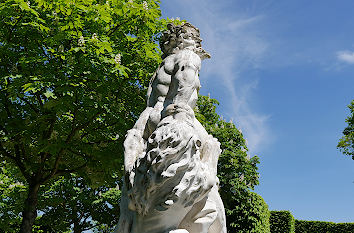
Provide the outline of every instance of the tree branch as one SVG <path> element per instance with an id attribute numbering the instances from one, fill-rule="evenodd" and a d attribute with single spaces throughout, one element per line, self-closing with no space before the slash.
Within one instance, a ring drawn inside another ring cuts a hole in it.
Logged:
<path id="1" fill-rule="evenodd" d="M 92 229 L 98 226 L 102 225 L 102 223 L 96 223 L 98 224 L 91 225 L 91 226 L 84 229 L 83 230 L 83 231 L 87 231 Z"/>
<path id="2" fill-rule="evenodd" d="M 116 140 L 111 140 L 113 139 L 109 140 L 105 140 L 93 141 L 91 141 L 83 144 L 90 145 L 94 145 L 97 144 L 95 145 L 102 143 L 109 143 L 116 142 Z"/>
<path id="3" fill-rule="evenodd" d="M 18 18 L 16 22 L 15 22 L 13 26 L 10 30 L 9 34 L 8 35 L 8 42 L 11 42 L 12 34 L 15 28 L 16 25 L 17 27 L 17 25 L 21 20 L 23 16 L 23 14 L 21 14 Z"/>
<path id="4" fill-rule="evenodd" d="M 86 157 L 86 155 L 75 151 L 69 148 L 68 147 L 68 151 L 69 151 L 74 154 L 78 155 L 84 158 Z"/>
<path id="5" fill-rule="evenodd" d="M 102 111 L 99 111 L 95 114 L 86 122 L 74 128 L 74 125 L 70 133 L 67 137 L 65 141 L 66 144 L 70 143 L 70 142 L 74 136 L 77 131 L 92 123 L 93 120 L 99 115 L 105 111 L 101 110 Z M 54 175 L 59 174 L 58 171 L 59 164 L 63 153 L 67 148 L 61 148 L 57 154 L 56 159 L 54 163 L 54 165 L 50 174 L 43 178 L 44 182 L 48 180 L 54 176 Z M 67 173 L 71 171 L 72 170 L 62 170 L 61 173 L 64 171 L 64 173 Z"/>
<path id="6" fill-rule="evenodd" d="M 74 128 L 72 128 L 72 130 L 70 134 L 68 136 L 65 142 L 68 143 L 70 142 L 72 138 L 78 130 L 82 129 L 86 126 L 90 125 L 94 119 L 102 113 L 104 112 L 104 110 L 100 110 L 102 111 L 99 111 L 90 118 L 89 120 L 82 124 Z"/>
<path id="7" fill-rule="evenodd" d="M 24 159 L 26 159 L 26 156 L 24 144 L 21 142 L 20 143 L 19 147 L 21 152 Z"/>
<path id="8" fill-rule="evenodd" d="M 42 99 L 41 98 L 39 93 L 37 92 L 35 93 L 37 100 L 38 101 L 40 106 L 43 107 Z"/>
<path id="9" fill-rule="evenodd" d="M 88 162 L 85 162 L 84 164 L 78 167 L 71 169 L 67 169 L 63 170 L 57 169 L 54 175 L 51 176 L 51 174 L 48 175 L 41 180 L 41 183 L 45 183 L 46 182 L 55 175 L 62 175 L 72 173 L 74 173 L 78 171 L 87 166 Z"/>
<path id="10" fill-rule="evenodd" d="M 109 31 L 111 32 L 108 32 L 107 36 L 111 36 L 118 28 L 130 20 L 128 19 L 126 20 L 125 20 L 119 24 L 118 24 L 113 28 Z"/>
<path id="11" fill-rule="evenodd" d="M 48 155 L 51 155 L 47 152 L 42 152 L 40 153 L 41 161 L 41 165 L 39 169 L 38 170 L 39 173 L 43 173 L 42 172 L 45 166 L 45 162 L 48 157 Z"/>
<path id="12" fill-rule="evenodd" d="M 11 120 L 13 117 L 10 111 L 9 106 L 9 100 L 8 93 L 6 90 L 5 94 L 5 98 L 4 103 L 5 110 L 7 114 L 7 115 Z M 8 77 L 8 82 L 10 82 L 9 78 Z"/>
<path id="13" fill-rule="evenodd" d="M 18 97 L 23 101 L 28 105 L 29 105 L 32 110 L 38 114 L 39 113 L 38 109 L 35 108 L 29 101 L 22 97 Z"/>
<path id="14" fill-rule="evenodd" d="M 100 125 L 97 127 L 92 129 L 91 131 L 96 131 L 101 129 L 104 128 L 116 125 L 116 124 L 120 122 L 118 121 L 116 121 L 112 123 L 107 125 Z M 85 133 L 81 135 L 81 139 L 82 139 L 90 133 L 88 132 Z"/>
<path id="15" fill-rule="evenodd" d="M 13 160 L 20 170 L 22 174 L 28 182 L 30 181 L 30 177 L 29 173 L 27 173 L 24 165 L 17 153 L 19 153 L 19 149 L 20 148 L 14 149 L 18 151 L 16 154 L 16 157 L 10 154 L 3 146 L 1 142 L 0 143 L 0 150 L 2 155 L 7 157 Z M 18 145 L 14 146 L 17 147 L 18 147 Z"/>

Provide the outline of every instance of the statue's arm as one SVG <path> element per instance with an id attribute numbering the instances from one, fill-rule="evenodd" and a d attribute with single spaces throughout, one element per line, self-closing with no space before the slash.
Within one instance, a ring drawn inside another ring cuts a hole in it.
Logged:
<path id="1" fill-rule="evenodd" d="M 147 139 L 147 124 L 152 108 L 156 101 L 155 94 L 153 88 L 155 85 L 157 75 L 160 65 L 156 70 L 151 79 L 149 85 L 147 93 L 147 108 L 142 112 L 137 121 L 132 129 L 128 130 L 124 144 L 124 159 L 125 171 L 131 171 L 138 156 L 145 151 L 145 143 Z"/>
<path id="2" fill-rule="evenodd" d="M 220 142 L 206 131 L 199 121 L 195 118 L 194 121 L 194 125 L 195 129 L 200 137 L 201 137 L 202 144 L 201 151 L 201 161 L 206 164 L 207 164 L 209 169 L 212 175 L 213 173 L 216 177 L 217 171 L 217 165 L 218 159 L 222 151 L 220 148 Z"/>
<path id="3" fill-rule="evenodd" d="M 139 155 L 145 151 L 145 146 L 146 138 L 144 138 L 144 133 L 147 127 L 146 127 L 149 116 L 152 109 L 151 107 L 147 107 L 142 113 L 132 129 L 128 130 L 125 141 L 124 142 L 124 162 L 125 170 L 126 172 L 130 172 L 133 167 L 136 160 Z"/>
<path id="4" fill-rule="evenodd" d="M 147 92 L 147 106 L 153 107 L 156 102 L 156 97 L 154 93 L 153 88 L 156 84 L 155 83 L 157 79 L 157 74 L 161 67 L 161 63 L 160 66 L 157 68 L 152 77 L 150 80 L 149 85 Z"/>

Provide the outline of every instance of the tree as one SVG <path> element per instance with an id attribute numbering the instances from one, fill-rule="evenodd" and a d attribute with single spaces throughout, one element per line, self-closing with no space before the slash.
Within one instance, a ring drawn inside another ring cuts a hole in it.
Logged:
<path id="1" fill-rule="evenodd" d="M 39 193 L 38 209 L 41 215 L 37 217 L 35 227 L 38 231 L 49 232 L 82 232 L 86 230 L 97 230 L 97 232 L 112 232 L 119 218 L 119 205 L 120 193 L 119 186 L 114 182 L 97 187 L 90 187 L 83 178 L 73 174 L 66 174 L 68 175 L 58 177 L 55 182 L 42 186 Z M 16 181 L 15 171 L 8 171 L 5 166 L 0 169 L 0 232 L 18 232 L 20 227 L 21 219 L 20 214 L 23 207 L 23 202 L 26 197 L 27 189 L 22 181 Z"/>
<path id="2" fill-rule="evenodd" d="M 148 82 L 161 60 L 156 41 L 167 22 L 160 19 L 159 1 L 123 0 L 53 0 L 5 0 L 0 3 L 0 149 L 1 179 L 4 184 L 0 184 L 1 198 L 0 229 L 9 232 L 12 227 L 22 232 L 31 232 L 37 218 L 37 228 L 50 231 L 82 230 L 90 227 L 97 232 L 111 227 L 107 222 L 115 219 L 114 211 L 118 214 L 117 199 L 120 193 L 114 186 L 122 175 L 124 134 L 130 129 L 145 106 L 145 95 Z M 220 158 L 219 173 L 221 193 L 227 211 L 229 230 L 235 229 L 242 220 L 234 218 L 243 210 L 251 209 L 243 198 L 250 194 L 249 189 L 258 183 L 257 157 L 249 158 L 242 134 L 233 123 L 224 122 L 215 112 L 216 101 L 202 96 L 198 103 L 197 117 L 210 133 L 218 138 L 224 151 Z M 99 218 L 100 209 L 108 214 L 105 219 Z M 53 228 L 54 217 L 63 221 Z M 78 206 L 82 212 L 74 212 Z M 89 205 L 98 207 L 93 210 Z M 38 217 L 37 210 L 42 210 Z"/>
<path id="3" fill-rule="evenodd" d="M 258 195 L 249 191 L 255 187 L 258 183 L 258 179 L 257 164 L 260 162 L 257 156 L 250 157 L 247 153 L 248 149 L 245 140 L 241 131 L 236 128 L 235 124 L 231 122 L 227 122 L 216 113 L 216 105 L 219 105 L 218 101 L 206 96 L 199 96 L 196 112 L 196 117 L 210 134 L 217 138 L 221 144 L 222 153 L 220 156 L 218 166 L 218 177 L 220 181 L 220 187 L 219 191 L 225 207 L 227 222 L 227 227 L 229 232 L 269 232 L 269 213 L 268 208 L 263 199 Z"/>
<path id="4" fill-rule="evenodd" d="M 349 107 L 350 113 L 348 117 L 347 116 L 346 121 L 348 124 L 346 128 L 345 128 L 343 132 L 343 136 L 340 140 L 337 146 L 343 154 L 351 156 L 354 161 L 354 100 L 352 100 L 351 104 L 347 106 Z"/>
<path id="5" fill-rule="evenodd" d="M 112 180 L 112 171 L 121 172 L 123 153 L 122 145 L 125 133 L 134 123 L 137 115 L 145 106 L 145 90 L 149 79 L 161 60 L 156 41 L 162 26 L 161 15 L 157 1 L 89 0 L 60 0 L 56 1 L 42 0 L 8 0 L 0 2 L 0 161 L 5 161 L 7 170 L 19 171 L 14 179 L 23 181 L 24 188 L 27 192 L 22 205 L 22 220 L 20 232 L 30 232 L 37 216 L 38 196 L 44 186 L 50 187 L 60 175 L 75 173 L 83 177 L 88 185 L 97 187 Z"/>
<path id="6" fill-rule="evenodd" d="M 39 203 L 39 207 L 42 213 L 37 222 L 40 227 L 40 229 L 46 232 L 64 232 L 72 230 L 75 233 L 79 233 L 88 230 L 100 229 L 100 232 L 106 232 L 101 229 L 106 228 L 112 230 L 117 223 L 119 218 L 119 205 L 120 193 L 119 186 L 113 187 L 102 186 L 95 188 L 90 187 L 82 177 L 72 174 L 61 177 L 48 189 L 42 194 L 42 202 Z"/>
<path id="7" fill-rule="evenodd" d="M 22 204 L 26 197 L 26 189 L 24 184 L 24 180 L 14 174 L 20 173 L 15 168 L 9 167 L 6 161 L 2 161 L 0 169 L 0 228 L 0 232 L 15 233 L 19 227 L 21 222 L 19 215 L 22 209 Z"/>

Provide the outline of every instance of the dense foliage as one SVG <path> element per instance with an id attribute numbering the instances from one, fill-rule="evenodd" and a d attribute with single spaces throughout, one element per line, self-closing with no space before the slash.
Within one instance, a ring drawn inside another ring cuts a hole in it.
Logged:
<path id="1" fill-rule="evenodd" d="M 24 181 L 21 177 L 16 175 L 20 172 L 16 168 L 8 167 L 7 162 L 2 160 L 0 170 L 0 232 L 17 232 L 16 230 L 20 224 L 21 220 L 19 214 L 22 210 L 23 206 L 23 201 L 25 200 L 27 191 Z"/>
<path id="2" fill-rule="evenodd" d="M 270 221 L 269 223 L 270 214 L 268 206 L 261 196 L 253 192 L 248 192 L 247 195 L 240 198 L 240 205 L 235 207 L 236 211 L 233 212 L 239 214 L 239 216 L 232 216 L 232 219 L 235 219 L 231 229 L 228 229 L 229 232 L 262 233 L 270 233 Z"/>
<path id="3" fill-rule="evenodd" d="M 51 189 L 59 175 L 76 173 L 85 179 L 85 184 L 94 188 L 100 186 L 113 187 L 117 185 L 111 174 L 115 172 L 120 176 L 122 160 L 122 144 L 126 130 L 132 127 L 137 116 L 145 106 L 145 90 L 149 80 L 161 60 L 156 37 L 162 29 L 164 23 L 159 19 L 161 15 L 157 1 L 91 0 L 34 0 L 30 1 L 16 0 L 8 0 L 0 2 L 0 159 L 2 166 L 6 165 L 6 170 L 1 171 L 2 176 L 13 171 L 13 181 L 21 184 L 12 189 L 21 189 L 20 196 L 12 196 L 11 190 L 0 194 L 16 198 L 4 204 L 21 203 L 22 221 L 21 232 L 29 232 L 37 215 L 37 209 L 45 190 Z M 1 209 L 1 214 L 11 216 L 7 206 Z M 22 193 L 27 193 L 25 198 Z"/>
<path id="4" fill-rule="evenodd" d="M 335 223 L 331 222 L 315 221 L 295 220 L 295 233 L 312 233 L 316 232 L 317 233 L 354 233 L 354 223 Z"/>
<path id="5" fill-rule="evenodd" d="M 346 155 L 352 156 L 353 161 L 354 159 L 354 99 L 348 107 L 350 111 L 350 113 L 346 120 L 347 124 L 348 124 L 346 128 L 345 128 L 343 132 L 343 136 L 340 140 L 337 147 Z"/>
<path id="6" fill-rule="evenodd" d="M 271 211 L 270 222 L 270 232 L 273 233 L 315 233 L 313 232 L 320 233 L 354 233 L 354 223 L 338 223 L 319 221 L 312 221 L 300 220 L 294 219 L 290 211 Z"/>
<path id="7" fill-rule="evenodd" d="M 273 233 L 294 233 L 295 229 L 295 220 L 293 216 L 290 211 L 270 211 L 270 231 Z"/>
<path id="8" fill-rule="evenodd" d="M 73 232 L 76 233 L 82 232 L 86 230 L 101 230 L 98 232 L 105 232 L 104 229 L 110 230 L 116 225 L 119 218 L 119 205 L 120 191 L 118 186 L 116 187 L 110 188 L 102 186 L 95 188 L 89 187 L 84 179 L 73 174 L 61 177 L 47 190 L 41 194 L 42 200 L 39 205 L 39 207 L 44 214 L 38 219 L 37 223 L 44 232 L 66 232 L 72 228 Z"/>
<path id="9" fill-rule="evenodd" d="M 220 117 L 216 112 L 217 100 L 204 96 L 199 96 L 196 112 L 196 117 L 210 134 L 217 138 L 221 144 L 222 154 L 220 155 L 218 167 L 218 175 L 220 182 L 220 193 L 224 203 L 226 213 L 228 232 L 269 232 L 269 215 L 268 208 L 261 197 L 249 190 L 258 184 L 258 175 L 257 171 L 258 157 L 255 156 L 251 158 L 247 153 L 247 145 L 242 133 L 232 122 L 227 122 Z"/>
<path id="10" fill-rule="evenodd" d="M 5 0 L 0 3 L 0 188 L 0 232 L 29 232 L 33 229 L 46 232 L 81 232 L 88 229 L 98 232 L 109 232 L 119 218 L 119 184 L 122 173 L 124 134 L 130 129 L 145 106 L 145 94 L 149 79 L 161 61 L 160 52 L 156 43 L 159 34 L 167 23 L 160 19 L 159 1 L 125 0 L 30 0 Z M 197 117 L 210 133 L 220 141 L 223 152 L 219 161 L 219 174 L 221 193 L 226 209 L 229 232 L 268 232 L 268 209 L 262 198 L 250 191 L 258 182 L 257 164 L 258 157 L 248 157 L 246 143 L 242 134 L 232 122 L 225 122 L 215 111 L 217 101 L 206 97 L 201 97 L 198 103 Z"/>

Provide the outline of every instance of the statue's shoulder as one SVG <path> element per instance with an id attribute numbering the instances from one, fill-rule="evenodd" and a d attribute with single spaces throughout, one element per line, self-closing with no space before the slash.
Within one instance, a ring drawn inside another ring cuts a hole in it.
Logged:
<path id="1" fill-rule="evenodd" d="M 171 75 L 174 69 L 175 63 L 176 54 L 172 54 L 168 56 L 163 60 L 162 65 L 164 69 L 163 69 L 166 73 Z"/>
<path id="2" fill-rule="evenodd" d="M 201 64 L 201 60 L 199 56 L 192 50 L 188 49 L 183 49 L 177 54 L 176 61 L 177 59 L 179 63 L 180 62 L 187 63 L 196 67 L 199 69 L 200 69 Z"/>

